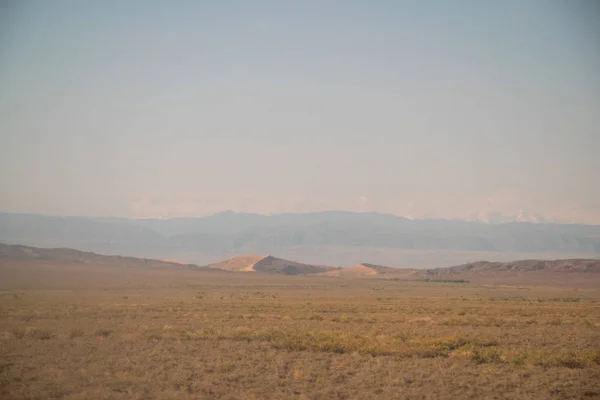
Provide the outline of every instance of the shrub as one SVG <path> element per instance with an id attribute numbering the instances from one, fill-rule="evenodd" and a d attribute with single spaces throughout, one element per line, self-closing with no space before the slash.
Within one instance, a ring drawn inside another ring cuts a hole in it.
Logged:
<path id="1" fill-rule="evenodd" d="M 95 335 L 97 336 L 106 338 L 107 337 L 112 333 L 110 330 L 104 329 L 100 329 L 96 331 Z"/>
<path id="2" fill-rule="evenodd" d="M 561 300 L 564 302 L 580 302 L 581 298 L 579 297 L 566 297 Z"/>
<path id="3" fill-rule="evenodd" d="M 22 328 L 14 328 L 12 331 L 13 335 L 18 339 L 25 337 L 26 333 L 26 331 Z"/>
<path id="4" fill-rule="evenodd" d="M 54 337 L 54 334 L 50 331 L 45 329 L 39 328 L 32 328 L 27 332 L 27 336 L 35 339 L 46 340 L 50 339 Z"/>
<path id="5" fill-rule="evenodd" d="M 69 336 L 71 339 L 84 336 L 84 332 L 82 329 L 76 328 L 72 328 L 70 331 Z"/>
<path id="6" fill-rule="evenodd" d="M 473 360 L 480 364 L 485 363 L 497 363 L 502 362 L 501 353 L 498 349 L 486 347 L 484 348 L 476 349 L 473 354 Z"/>

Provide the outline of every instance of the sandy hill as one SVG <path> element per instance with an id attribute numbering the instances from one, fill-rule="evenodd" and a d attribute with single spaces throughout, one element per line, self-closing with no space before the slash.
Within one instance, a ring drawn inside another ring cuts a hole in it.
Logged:
<path id="1" fill-rule="evenodd" d="M 258 255 L 251 254 L 247 255 L 235 256 L 229 259 L 213 264 L 207 265 L 207 267 L 215 269 L 219 269 L 228 271 L 241 272 L 250 272 L 254 271 L 254 264 L 266 257 Z"/>
<path id="2" fill-rule="evenodd" d="M 208 265 L 206 267 L 217 269 L 221 269 L 229 271 L 244 272 L 258 272 L 274 274 L 295 275 L 321 274 L 330 271 L 338 270 L 339 268 L 300 263 L 271 256 L 246 255 L 236 256 L 224 261 Z"/>
<path id="3" fill-rule="evenodd" d="M 381 277 L 405 275 L 409 275 L 414 273 L 419 270 L 403 268 L 396 268 L 366 263 L 362 263 L 350 268 L 344 268 L 332 270 L 322 274 L 322 275 L 329 276 L 349 278 L 374 277 Z"/>
<path id="4" fill-rule="evenodd" d="M 102 255 L 91 252 L 87 252 L 65 248 L 41 248 L 19 245 L 9 245 L 0 243 L 0 263 L 12 263 L 25 262 L 29 263 L 33 262 L 40 263 L 68 265 L 105 265 L 135 267 L 174 267 L 181 268 L 204 269 L 195 265 L 171 261 L 110 255 Z"/>
<path id="5" fill-rule="evenodd" d="M 362 263 L 350 268 L 339 268 L 300 263 L 271 256 L 250 255 L 234 256 L 227 260 L 206 266 L 215 269 L 239 272 L 258 272 L 289 275 L 307 275 L 311 274 L 324 276 L 350 278 L 367 278 L 371 277 L 415 279 L 455 276 L 465 277 L 474 275 L 483 276 L 494 276 L 521 272 L 570 273 L 587 273 L 600 272 L 600 260 L 589 259 L 541 260 L 523 260 L 511 262 L 490 262 L 482 261 L 457 266 L 428 269 L 397 268 L 366 263 Z"/>

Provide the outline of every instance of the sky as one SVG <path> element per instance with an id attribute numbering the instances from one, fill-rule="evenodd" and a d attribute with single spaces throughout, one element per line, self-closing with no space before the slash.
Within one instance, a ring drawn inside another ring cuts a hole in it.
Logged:
<path id="1" fill-rule="evenodd" d="M 593 0 L 416 1 L 278 1 L 153 1 L 3 0 L 0 4 L 0 211 L 64 215 L 144 217 L 202 216 L 224 210 L 265 213 L 335 210 L 372 211 L 416 217 L 464 218 L 485 212 L 518 213 L 520 209 L 564 221 L 600 224 L 600 7 Z"/>

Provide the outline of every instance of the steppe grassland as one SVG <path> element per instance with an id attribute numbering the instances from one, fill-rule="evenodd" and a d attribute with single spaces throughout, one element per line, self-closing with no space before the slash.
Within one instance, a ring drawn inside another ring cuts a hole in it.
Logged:
<path id="1" fill-rule="evenodd" d="M 45 271 L 33 269 L 18 279 L 3 279 L 0 295 L 0 397 L 12 399 L 151 399 L 184 398 L 216 399 L 445 398 L 600 398 L 600 293 L 596 290 L 523 287 L 445 282 L 413 282 L 388 280 L 269 276 L 179 271 L 101 270 L 54 267 L 50 279 L 43 279 Z"/>

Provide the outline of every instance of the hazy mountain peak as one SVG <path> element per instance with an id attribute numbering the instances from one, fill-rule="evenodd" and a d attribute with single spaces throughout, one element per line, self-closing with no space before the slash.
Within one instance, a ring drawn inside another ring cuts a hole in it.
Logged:
<path id="1" fill-rule="evenodd" d="M 491 224 L 498 224 L 519 222 L 532 223 L 546 223 L 559 222 L 552 218 L 548 218 L 538 213 L 531 213 L 523 209 L 520 209 L 514 213 L 506 213 L 498 211 L 492 211 L 482 212 L 470 215 L 466 220 L 473 222 L 481 222 Z"/>

